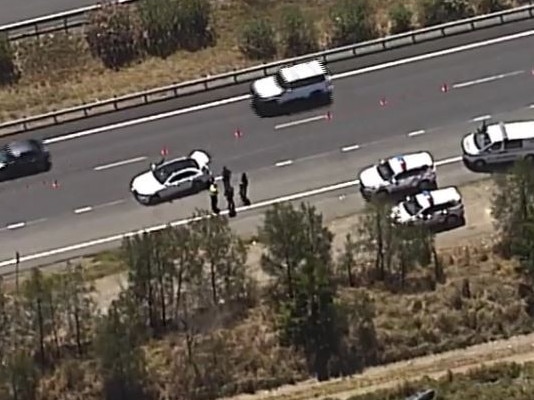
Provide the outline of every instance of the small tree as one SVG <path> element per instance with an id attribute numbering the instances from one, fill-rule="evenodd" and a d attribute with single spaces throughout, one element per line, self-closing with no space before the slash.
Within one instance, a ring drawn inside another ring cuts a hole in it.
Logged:
<path id="1" fill-rule="evenodd" d="M 393 34 L 397 34 L 405 32 L 410 31 L 413 27 L 412 21 L 413 15 L 412 11 L 408 8 L 404 2 L 395 3 L 389 11 L 389 18 L 391 22 L 391 27 L 390 32 Z"/>
<path id="2" fill-rule="evenodd" d="M 313 20 L 303 13 L 299 7 L 295 6 L 286 6 L 283 11 L 281 25 L 281 40 L 283 47 L 283 52 L 285 57 L 293 57 L 317 51 L 318 45 L 317 32 Z"/>
<path id="3" fill-rule="evenodd" d="M 419 0 L 418 7 L 418 12 L 420 24 L 425 27 L 444 23 L 464 18 L 472 17 L 473 13 L 473 10 L 469 1 L 467 0 Z"/>
<path id="4" fill-rule="evenodd" d="M 240 51 L 247 57 L 254 60 L 270 60 L 277 54 L 276 43 L 276 36 L 274 28 L 271 22 L 267 19 L 262 17 L 252 18 L 245 23 L 240 34 L 239 47 Z"/>
<path id="5" fill-rule="evenodd" d="M 136 20 L 131 8 L 127 5 L 118 3 L 106 3 L 99 9 L 91 13 L 89 17 L 89 22 L 85 31 L 86 39 L 93 56 L 100 58 L 106 68 L 117 70 L 130 64 L 140 56 L 139 46 L 140 42 L 140 36 L 139 25 Z"/>
<path id="6" fill-rule="evenodd" d="M 501 174 L 495 176 L 495 190 L 492 200 L 492 213 L 499 233 L 500 247 L 503 255 L 518 257 L 528 275 L 534 277 L 534 176 L 531 163 L 524 161 L 519 161 L 509 174 Z"/>
<path id="7" fill-rule="evenodd" d="M 319 380 L 329 379 L 330 375 L 330 362 L 339 352 L 339 347 L 345 324 L 344 316 L 335 300 L 337 292 L 334 275 L 331 253 L 332 233 L 323 225 L 322 216 L 311 206 L 303 204 L 297 210 L 290 203 L 276 205 L 266 213 L 264 225 L 260 232 L 260 238 L 267 248 L 262 258 L 264 269 L 274 277 L 274 291 L 280 295 L 275 300 L 274 308 L 279 312 L 282 331 L 282 343 L 292 345 L 306 354 L 310 370 L 316 374 Z"/>
<path id="8" fill-rule="evenodd" d="M 374 24 L 373 11 L 368 0 L 361 0 L 357 1 L 351 0 L 337 0 L 330 11 L 330 18 L 333 26 L 333 30 L 331 40 L 333 46 L 341 46 L 364 41 L 376 37 L 376 30 Z"/>
<path id="9" fill-rule="evenodd" d="M 0 86 L 12 84 L 16 83 L 20 77 L 20 72 L 15 62 L 15 55 L 10 43 L 7 33 L 0 33 Z"/>
<path id="10" fill-rule="evenodd" d="M 180 40 L 182 47 L 190 51 L 194 51 L 204 47 L 214 40 L 214 33 L 211 26 L 211 14 L 212 12 L 210 0 L 180 0 L 179 26 L 180 28 Z"/>
<path id="11" fill-rule="evenodd" d="M 147 399 L 149 392 L 146 388 L 146 369 L 144 356 L 139 346 L 138 337 L 132 329 L 132 321 L 128 321 L 128 316 L 123 313 L 121 301 L 128 301 L 127 297 L 121 300 L 113 302 L 106 317 L 102 318 L 99 322 L 94 343 L 95 352 L 103 382 L 103 395 L 105 399 L 116 400 Z"/>
<path id="12" fill-rule="evenodd" d="M 160 57 L 166 58 L 178 49 L 180 45 L 180 3 L 176 0 L 143 0 L 138 3 L 137 7 L 144 33 L 143 38 L 145 48 L 149 54 Z"/>

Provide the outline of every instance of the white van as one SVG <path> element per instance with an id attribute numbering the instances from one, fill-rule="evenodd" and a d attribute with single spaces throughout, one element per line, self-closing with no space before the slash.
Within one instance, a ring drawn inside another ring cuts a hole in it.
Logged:
<path id="1" fill-rule="evenodd" d="M 518 121 L 516 122 L 501 122 L 494 124 L 486 125 L 485 123 L 473 133 L 470 133 L 463 138 L 461 144 L 463 156 L 463 160 L 466 165 L 481 168 L 487 165 L 514 162 L 519 159 L 526 159 L 534 162 L 534 121 Z"/>

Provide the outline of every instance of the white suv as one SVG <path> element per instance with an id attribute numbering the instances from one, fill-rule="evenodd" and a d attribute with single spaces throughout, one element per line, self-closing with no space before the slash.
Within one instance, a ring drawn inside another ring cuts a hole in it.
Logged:
<path id="1" fill-rule="evenodd" d="M 395 156 L 381 161 L 377 164 L 366 168 L 359 174 L 360 187 L 360 191 L 363 197 L 368 200 L 375 196 L 384 197 L 398 193 L 411 194 L 419 192 L 423 190 L 437 189 L 437 181 L 435 163 L 430 153 L 426 152 L 418 152 L 399 156 Z"/>
<path id="2" fill-rule="evenodd" d="M 456 187 L 448 187 L 431 191 L 426 191 L 407 198 L 392 208 L 391 217 L 392 221 L 397 224 L 415 225 L 432 227 L 433 226 L 455 226 L 459 223 L 464 221 L 465 213 L 461 195 Z"/>
<path id="3" fill-rule="evenodd" d="M 281 68 L 276 74 L 257 80 L 251 84 L 252 104 L 258 114 L 263 115 L 269 115 L 277 112 L 282 108 L 291 104 L 297 101 L 310 100 L 320 101 L 326 103 L 331 102 L 331 97 L 333 89 L 331 79 L 322 63 L 318 61 L 313 61 L 305 63 L 299 64 L 293 66 Z"/>

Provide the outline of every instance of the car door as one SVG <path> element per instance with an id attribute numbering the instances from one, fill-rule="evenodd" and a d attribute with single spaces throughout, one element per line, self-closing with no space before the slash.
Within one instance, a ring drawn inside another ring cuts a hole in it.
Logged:
<path id="1" fill-rule="evenodd" d="M 506 159 L 506 151 L 504 148 L 503 142 L 497 142 L 495 143 L 494 143 L 485 150 L 485 154 L 487 158 L 487 162 L 490 163 L 497 163 L 504 162 Z"/>
<path id="2" fill-rule="evenodd" d="M 166 197 L 171 197 L 178 196 L 192 189 L 193 185 L 193 178 L 196 174 L 196 172 L 191 170 L 182 170 L 171 175 L 165 184 L 166 188 L 164 191 Z"/>

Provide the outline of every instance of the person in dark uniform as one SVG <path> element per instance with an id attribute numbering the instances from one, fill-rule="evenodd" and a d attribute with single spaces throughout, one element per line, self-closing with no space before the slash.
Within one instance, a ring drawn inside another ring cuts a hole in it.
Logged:
<path id="1" fill-rule="evenodd" d="M 217 185 L 213 179 L 212 179 L 210 183 L 209 190 L 210 199 L 212 212 L 217 215 L 220 213 L 220 209 L 218 207 L 218 189 Z"/>
<path id="2" fill-rule="evenodd" d="M 251 203 L 247 196 L 248 186 L 249 182 L 246 173 L 242 173 L 241 178 L 241 180 L 239 186 L 239 193 L 241 200 L 242 204 L 246 206 L 250 205 Z"/>
<path id="3" fill-rule="evenodd" d="M 228 205 L 228 210 L 229 214 L 228 214 L 231 218 L 236 216 L 236 208 L 234 200 L 234 190 L 232 186 L 229 186 L 227 189 L 225 194 Z"/>
<path id="4" fill-rule="evenodd" d="M 224 189 L 225 195 L 231 185 L 231 171 L 225 166 L 223 166 L 222 173 L 222 178 Z"/>

